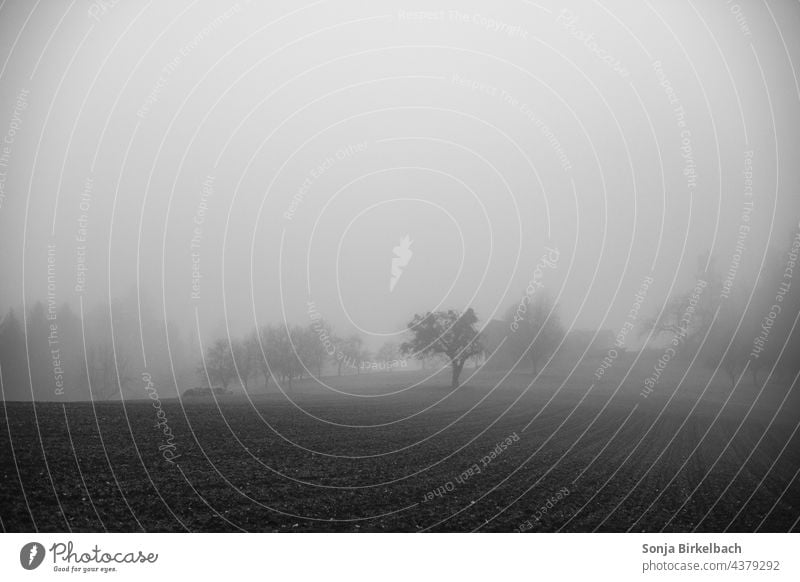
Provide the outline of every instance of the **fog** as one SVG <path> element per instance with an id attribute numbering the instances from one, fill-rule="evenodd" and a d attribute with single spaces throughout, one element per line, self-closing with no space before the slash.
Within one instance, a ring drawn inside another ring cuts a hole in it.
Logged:
<path id="1" fill-rule="evenodd" d="M 235 2 L 35 4 L 6 1 L 0 21 L 0 131 L 4 140 L 0 165 L 0 307 L 28 327 L 32 306 L 70 306 L 74 316 L 54 316 L 75 342 L 109 344 L 129 352 L 133 377 L 167 356 L 181 362 L 165 393 L 173 395 L 203 379 L 193 374 L 203 347 L 220 338 L 237 338 L 265 325 L 308 326 L 321 317 L 340 338 L 358 333 L 369 350 L 407 339 L 407 325 L 417 312 L 474 308 L 480 330 L 518 304 L 534 280 L 550 297 L 565 331 L 622 329 L 644 278 L 653 278 L 641 303 L 641 316 L 656 318 L 670 298 L 688 292 L 712 265 L 741 300 L 740 317 L 762 318 L 763 304 L 748 300 L 773 258 L 781 265 L 798 229 L 798 130 L 797 38 L 775 34 L 776 21 L 791 31 L 799 16 L 789 3 L 774 3 L 766 11 L 733 4 L 571 2 L 564 10 L 534 3 L 422 2 Z M 631 332 L 626 347 L 638 350 L 647 339 Z M 45 333 L 26 329 L 27 345 Z"/>

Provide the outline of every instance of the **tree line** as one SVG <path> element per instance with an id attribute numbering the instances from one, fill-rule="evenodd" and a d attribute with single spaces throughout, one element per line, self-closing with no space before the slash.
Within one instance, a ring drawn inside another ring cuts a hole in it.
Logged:
<path id="1" fill-rule="evenodd" d="M 169 385 L 187 386 L 199 383 L 227 391 L 232 385 L 268 387 L 273 379 L 287 385 L 306 377 L 393 370 L 406 367 L 407 357 L 425 362 L 438 361 L 451 367 L 451 387 L 458 387 L 465 364 L 472 359 L 478 366 L 491 356 L 485 335 L 478 328 L 478 316 L 472 308 L 415 314 L 407 325 L 408 339 L 400 345 L 389 341 L 373 354 L 358 333 L 340 337 L 319 317 L 307 325 L 264 325 L 243 337 L 219 338 L 204 347 L 199 363 L 195 355 L 201 348 L 195 337 L 186 342 L 176 328 L 159 320 L 149 307 L 130 300 L 95 306 L 81 317 L 67 303 L 57 307 L 37 301 L 24 311 L 9 309 L 0 323 L 0 375 L 4 400 L 99 400 L 142 396 L 136 388 L 141 374 L 147 372 L 169 397 Z M 735 384 L 746 372 L 757 386 L 767 375 L 790 381 L 800 370 L 800 325 L 800 284 L 797 280 L 800 234 L 794 233 L 782 249 L 770 249 L 756 283 L 746 281 L 743 274 L 733 285 L 730 269 L 724 274 L 715 259 L 706 255 L 698 259 L 696 288 L 671 296 L 657 315 L 643 320 L 639 330 L 652 341 L 673 340 L 677 357 L 711 367 Z M 507 326 L 502 347 L 516 363 L 527 364 L 535 376 L 565 337 L 557 307 L 543 290 L 509 307 L 499 325 Z"/>
<path id="2" fill-rule="evenodd" d="M 104 400 L 126 397 L 142 397 L 138 391 L 141 374 L 146 371 L 159 380 L 158 384 L 163 387 L 170 383 L 173 368 L 180 374 L 187 368 L 189 349 L 175 326 L 162 323 L 152 315 L 154 311 L 144 304 L 141 315 L 136 308 L 137 301 L 116 301 L 111 304 L 96 304 L 82 315 L 66 302 L 58 306 L 36 302 L 26 308 L 9 309 L 0 322 L 0 369 L 5 400 Z M 167 334 L 171 340 L 167 346 Z"/>
<path id="3" fill-rule="evenodd" d="M 323 321 L 316 321 L 307 326 L 276 324 L 264 325 L 242 338 L 219 338 L 206 348 L 204 356 L 198 364 L 196 370 L 199 377 L 207 379 L 210 385 L 216 385 L 227 391 L 232 384 L 240 384 L 245 390 L 249 389 L 251 381 L 261 384 L 264 389 L 268 389 L 272 378 L 292 388 L 293 381 L 309 377 L 321 377 L 332 368 L 338 377 L 348 372 L 357 374 L 374 371 L 390 371 L 404 366 L 401 362 L 397 344 L 388 341 L 374 354 L 366 348 L 360 335 L 356 334 L 340 337 L 333 333 L 330 325 Z"/>
<path id="4" fill-rule="evenodd" d="M 707 366 L 727 378 L 732 387 L 746 375 L 753 385 L 760 386 L 769 377 L 790 383 L 800 370 L 800 326 L 797 321 L 800 310 L 800 270 L 797 263 L 800 250 L 800 231 L 793 233 L 780 247 L 768 249 L 756 282 L 748 281 L 745 273 L 737 272 L 735 262 L 722 268 L 718 259 L 707 254 L 697 258 L 696 280 L 702 282 L 702 293 L 687 291 L 671 296 L 661 313 L 645 321 L 640 331 L 656 338 L 667 338 L 677 345 L 676 357 Z"/>
<path id="5" fill-rule="evenodd" d="M 358 374 L 407 368 L 396 343 L 388 341 L 374 353 L 367 349 L 360 335 L 337 336 L 325 321 L 316 321 L 305 327 L 298 325 L 264 325 L 243 337 L 217 338 L 206 346 L 195 337 L 183 337 L 176 325 L 159 322 L 149 304 L 137 309 L 138 301 L 130 300 L 96 305 L 82 316 L 66 303 L 56 307 L 37 302 L 25 308 L 9 309 L 0 321 L 0 375 L 4 400 L 105 400 L 143 397 L 141 377 L 146 372 L 163 397 L 174 396 L 176 380 L 181 392 L 198 393 L 197 384 L 228 390 L 233 386 L 268 389 L 273 378 L 291 388 L 293 381 L 312 376 Z M 203 347 L 203 357 L 196 355 Z"/>

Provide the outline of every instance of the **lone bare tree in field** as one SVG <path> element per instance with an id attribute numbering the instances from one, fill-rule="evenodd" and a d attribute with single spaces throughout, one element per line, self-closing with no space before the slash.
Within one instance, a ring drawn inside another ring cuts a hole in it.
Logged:
<path id="1" fill-rule="evenodd" d="M 477 319 L 473 309 L 469 308 L 463 314 L 455 310 L 429 312 L 424 315 L 416 314 L 407 327 L 413 336 L 411 340 L 402 344 L 400 349 L 402 353 L 420 359 L 433 355 L 442 354 L 448 358 L 452 371 L 451 388 L 459 387 L 459 378 L 464 365 L 469 358 L 480 354 L 483 350 L 479 333 L 475 326 Z"/>

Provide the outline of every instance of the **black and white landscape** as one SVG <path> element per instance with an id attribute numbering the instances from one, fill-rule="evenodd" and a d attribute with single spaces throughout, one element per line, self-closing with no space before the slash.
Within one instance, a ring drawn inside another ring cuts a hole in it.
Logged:
<path id="1" fill-rule="evenodd" d="M 323 1 L 33 2 L 6 0 L 0 12 L 0 529 L 11 532 L 797 532 L 800 519 L 800 262 L 800 6 L 797 2 L 591 1 Z"/>

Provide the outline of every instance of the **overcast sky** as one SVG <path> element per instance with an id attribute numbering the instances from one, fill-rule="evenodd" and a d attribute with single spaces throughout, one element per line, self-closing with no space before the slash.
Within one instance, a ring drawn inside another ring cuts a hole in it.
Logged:
<path id="1" fill-rule="evenodd" d="M 0 307 L 47 298 L 47 245 L 55 245 L 56 301 L 76 304 L 128 296 L 136 287 L 163 316 L 191 330 L 197 317 L 205 334 L 227 323 L 234 332 L 269 321 L 308 322 L 309 303 L 341 332 L 360 330 L 373 346 L 400 332 L 416 311 L 473 306 L 484 321 L 519 301 L 543 256 L 559 256 L 540 272 L 568 327 L 618 329 L 644 276 L 655 278 L 644 307 L 655 311 L 667 295 L 692 285 L 698 256 L 710 250 L 725 271 L 734 253 L 744 202 L 754 201 L 740 281 L 755 277 L 768 243 L 784 245 L 798 221 L 798 88 L 792 65 L 800 61 L 798 4 L 789 1 L 757 5 L 716 2 L 570 2 L 564 10 L 552 2 L 270 2 L 263 8 L 254 2 L 35 3 L 7 0 L 0 13 L 0 203 Z M 408 235 L 410 256 L 391 290 L 393 250 Z M 745 197 L 745 164 L 752 164 L 753 197 Z"/>

